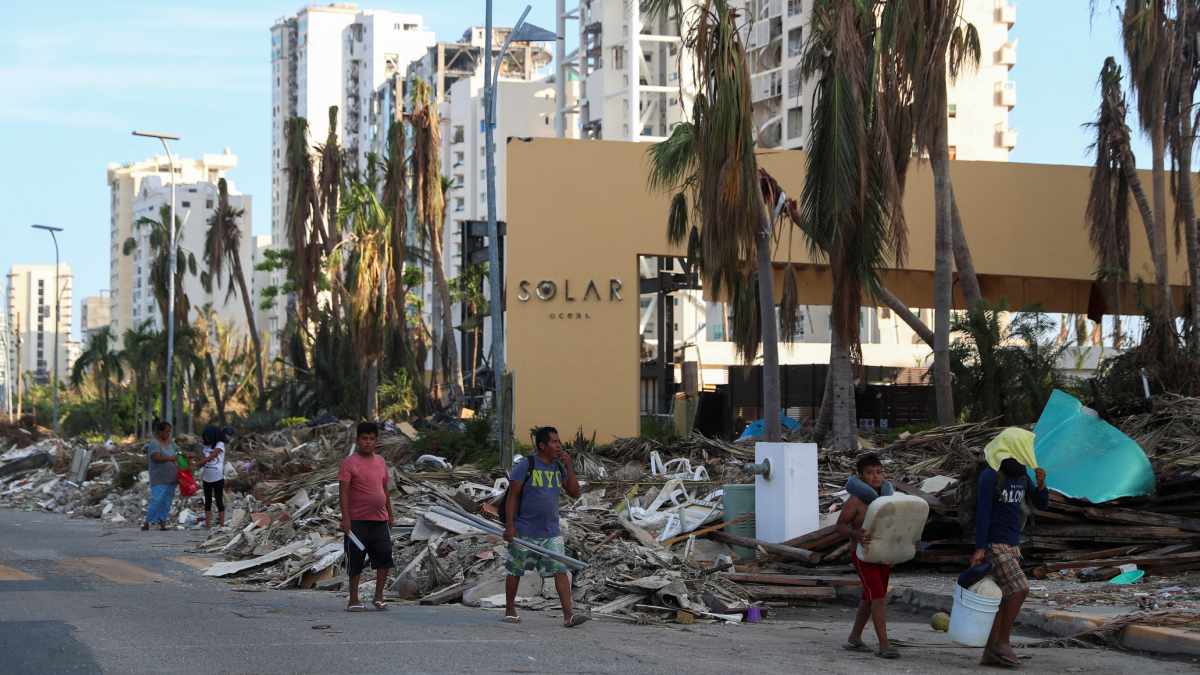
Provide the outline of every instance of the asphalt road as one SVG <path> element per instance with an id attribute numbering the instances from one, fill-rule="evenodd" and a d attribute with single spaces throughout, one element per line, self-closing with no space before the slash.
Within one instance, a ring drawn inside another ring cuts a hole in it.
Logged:
<path id="1" fill-rule="evenodd" d="M 978 651 L 950 646 L 944 635 L 930 631 L 923 616 L 894 611 L 891 618 L 893 637 L 905 642 L 901 660 L 891 662 L 840 650 L 851 619 L 851 609 L 837 605 L 792 609 L 758 625 L 638 626 L 600 618 L 574 630 L 561 628 L 558 612 L 526 612 L 522 625 L 502 624 L 499 612 L 459 607 L 394 606 L 387 612 L 345 613 L 343 595 L 308 591 L 263 591 L 200 576 L 198 571 L 214 559 L 190 552 L 202 535 L 190 531 L 146 532 L 53 515 L 0 510 L 0 673 L 316 673 L 320 672 L 521 673 L 690 673 L 795 672 L 812 673 L 969 672 L 978 670 Z M 1026 672 L 1149 673 L 1195 672 L 1196 664 L 1105 650 L 1027 649 Z"/>

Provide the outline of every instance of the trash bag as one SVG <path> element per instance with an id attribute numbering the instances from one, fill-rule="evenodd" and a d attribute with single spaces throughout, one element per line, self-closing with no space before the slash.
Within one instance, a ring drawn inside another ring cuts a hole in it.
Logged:
<path id="1" fill-rule="evenodd" d="M 1100 503 L 1123 497 L 1150 495 L 1155 491 L 1155 477 L 1151 464 L 1141 447 L 1124 433 L 1100 419 L 1096 413 L 1065 392 L 1054 390 L 1035 427 L 1035 449 L 1039 465 L 1047 472 L 1047 487 L 1068 497 Z"/>
<path id="2" fill-rule="evenodd" d="M 190 470 L 179 469 L 177 475 L 177 480 L 181 497 L 190 497 L 196 494 L 198 490 L 198 486 Z"/>

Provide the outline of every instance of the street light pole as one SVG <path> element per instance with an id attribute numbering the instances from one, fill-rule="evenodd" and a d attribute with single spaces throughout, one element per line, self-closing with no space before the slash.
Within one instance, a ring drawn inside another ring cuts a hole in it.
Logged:
<path id="1" fill-rule="evenodd" d="M 59 247 L 57 242 L 56 233 L 64 230 L 62 228 L 35 224 L 32 228 L 48 231 L 54 243 L 55 253 L 55 267 L 54 338 L 52 384 L 53 427 L 55 435 L 61 435 L 59 408 L 58 376 L 59 370 L 59 343 L 61 339 L 60 308 L 61 292 Z"/>
<path id="2" fill-rule="evenodd" d="M 167 306 L 167 346 L 165 382 L 165 408 L 162 419 L 173 426 L 173 364 L 175 323 L 174 319 L 175 303 L 175 273 L 177 262 L 176 230 L 175 226 L 176 180 L 175 162 L 167 140 L 180 141 L 180 136 L 155 132 L 139 131 L 134 130 L 132 134 L 140 137 L 155 138 L 160 141 L 167 155 L 171 174 L 168 233 Z"/>

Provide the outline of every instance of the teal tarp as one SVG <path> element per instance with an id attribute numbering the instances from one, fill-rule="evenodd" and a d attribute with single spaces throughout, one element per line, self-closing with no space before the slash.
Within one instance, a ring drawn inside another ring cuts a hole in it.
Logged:
<path id="1" fill-rule="evenodd" d="M 1100 503 L 1123 497 L 1149 495 L 1155 491 L 1155 477 L 1150 462 L 1136 442 L 1100 418 L 1078 400 L 1062 391 L 1054 390 L 1035 427 L 1035 451 L 1039 465 L 1046 471 L 1048 488 L 1069 497 Z"/>

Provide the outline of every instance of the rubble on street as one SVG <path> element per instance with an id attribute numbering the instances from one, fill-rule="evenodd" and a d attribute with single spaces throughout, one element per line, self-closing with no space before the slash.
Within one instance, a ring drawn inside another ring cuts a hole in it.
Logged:
<path id="1" fill-rule="evenodd" d="M 754 461 L 753 445 L 728 443 L 693 434 L 672 443 L 626 438 L 596 447 L 580 435 L 570 449 L 583 487 L 583 496 L 563 506 L 561 524 L 568 555 L 587 565 L 572 574 L 576 602 L 595 617 L 640 624 L 663 621 L 739 623 L 778 606 L 831 601 L 859 584 L 850 565 L 850 544 L 833 527 L 856 453 L 821 450 L 818 463 L 822 528 L 786 542 L 762 542 L 734 527 L 752 516 L 727 517 L 722 508 L 722 486 L 754 481 L 742 467 Z M 1063 606 L 1112 603 L 1152 610 L 1200 610 L 1196 583 L 1200 564 L 1200 400 L 1164 397 L 1152 412 L 1124 420 L 1120 427 L 1143 447 L 1158 478 L 1155 494 L 1095 504 L 1053 496 L 1049 510 L 1035 514 L 1024 549 L 1035 597 Z M 227 526 L 211 530 L 197 551 L 222 556 L 205 575 L 276 589 L 347 590 L 339 508 L 338 464 L 352 449 L 353 425 L 346 420 L 236 436 L 227 452 Z M 427 605 L 454 603 L 486 608 L 502 607 L 506 544 L 494 531 L 460 515 L 489 517 L 508 486 L 503 469 L 483 470 L 419 450 L 414 443 L 421 433 L 408 425 L 385 426 L 378 446 L 391 471 L 396 520 L 392 530 L 395 563 L 388 596 Z M 100 519 L 118 527 L 140 524 L 147 501 L 146 460 L 140 444 L 84 446 L 48 437 L 0 452 L 0 506 Z M 877 449 L 897 490 L 924 498 L 931 509 L 916 559 L 897 570 L 960 572 L 971 553 L 972 479 L 985 445 L 1002 429 L 985 424 L 962 424 L 908 435 Z M 520 586 L 517 605 L 529 609 L 557 608 L 554 586 L 528 574 Z M 198 496 L 176 500 L 172 521 L 187 529 L 204 520 Z M 1135 566 L 1147 574 L 1141 585 L 1119 586 L 1104 582 Z M 67 475 L 80 452 L 89 452 L 81 481 Z M 180 449 L 190 453 L 195 439 L 180 437 Z M 737 559 L 735 549 L 749 548 L 753 557 Z M 369 595 L 373 580 L 359 591 Z"/>

